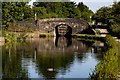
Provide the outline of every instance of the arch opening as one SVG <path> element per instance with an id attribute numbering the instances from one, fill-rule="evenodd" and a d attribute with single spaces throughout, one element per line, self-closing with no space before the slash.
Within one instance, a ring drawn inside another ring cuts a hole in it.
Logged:
<path id="1" fill-rule="evenodd" d="M 55 36 L 57 37 L 62 36 L 67 37 L 71 36 L 72 32 L 72 30 L 71 26 L 70 26 L 66 24 L 60 24 L 56 26 L 54 30 L 55 30 Z"/>

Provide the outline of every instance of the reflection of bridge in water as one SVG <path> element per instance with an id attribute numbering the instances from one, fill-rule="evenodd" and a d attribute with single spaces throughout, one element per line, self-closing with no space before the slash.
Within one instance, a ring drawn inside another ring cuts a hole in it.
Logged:
<path id="1" fill-rule="evenodd" d="M 91 41 L 87 41 L 83 40 L 78 41 L 71 38 L 61 37 L 58 37 L 54 38 L 54 42 L 53 39 L 40 39 L 40 42 L 39 39 L 37 43 L 35 43 L 36 41 L 32 44 L 36 45 L 34 49 L 35 49 L 33 54 L 33 57 L 38 65 L 37 65 L 39 70 L 39 74 L 43 73 L 42 74 L 43 76 L 47 78 L 51 78 L 56 77 L 57 73 L 62 73 L 60 72 L 58 71 L 60 70 L 65 73 L 66 73 L 66 70 L 68 70 L 70 66 L 71 63 L 73 63 L 75 57 L 76 57 L 82 62 L 86 56 L 87 55 L 86 53 L 91 51 L 93 45 L 94 50 L 97 46 L 97 49 L 99 49 L 98 47 L 104 48 L 102 47 L 104 47 L 103 43 Z M 100 57 L 101 59 L 101 54 L 98 54 L 96 53 L 95 57 L 99 59 Z M 40 46 L 37 46 L 38 45 Z M 102 50 L 101 51 L 102 53 Z M 25 59 L 25 56 L 24 57 Z"/>
<path id="2" fill-rule="evenodd" d="M 51 39 L 49 40 L 50 39 L 46 40 L 47 42 L 36 44 L 36 46 L 39 45 L 37 48 L 38 52 L 46 52 L 46 51 L 50 53 L 61 52 L 72 53 L 77 52 L 81 53 L 82 52 L 86 52 L 87 51 L 89 47 L 84 43 L 79 41 L 73 40 L 72 38 L 60 37 L 54 37 L 54 40 Z M 72 44 L 73 43 L 75 44 Z"/>
<path id="3" fill-rule="evenodd" d="M 95 43 L 93 42 L 95 41 L 86 41 L 82 40 L 78 41 L 71 38 L 61 37 L 55 37 L 53 41 L 53 39 L 42 39 L 38 40 L 38 42 L 37 43 L 33 42 L 33 43 L 35 46 L 36 44 L 35 49 L 33 54 L 32 52 L 33 56 L 34 59 L 38 65 L 36 66 L 38 66 L 39 74 L 43 73 L 42 74 L 43 76 L 47 78 L 52 78 L 57 76 L 55 75 L 62 73 L 58 70 L 60 70 L 65 73 L 66 73 L 66 70 L 68 70 L 70 66 L 71 63 L 73 63 L 75 57 L 73 56 L 75 56 L 82 62 L 85 58 L 87 54 L 86 55 L 87 51 L 89 53 L 91 50 L 92 45 L 95 46 L 99 46 L 99 44 Z M 96 53 L 96 58 L 102 57 L 101 56 L 101 55 Z M 38 45 L 40 46 L 37 46 Z M 24 57 L 25 59 L 25 56 Z"/>
<path id="4" fill-rule="evenodd" d="M 37 41 L 35 41 L 34 46 L 35 44 L 34 48 L 36 51 L 41 52 L 49 52 L 50 53 L 61 52 L 65 53 L 64 52 L 68 53 L 72 53 L 76 52 L 83 53 L 88 52 L 86 51 L 91 50 L 93 52 L 101 51 L 102 50 L 106 50 L 104 43 L 99 41 L 93 42 L 95 41 L 88 41 L 82 40 L 78 41 L 73 39 L 74 38 L 68 37 L 69 38 L 63 37 L 55 37 L 51 39 L 41 39 Z M 41 42 L 38 42 L 39 41 Z"/>
<path id="5" fill-rule="evenodd" d="M 94 44 L 94 41 L 88 41 L 82 40 L 78 41 L 71 38 L 59 37 L 57 38 L 43 38 L 35 40 L 29 40 L 24 43 L 15 44 L 15 47 L 13 46 L 9 48 L 8 46 L 6 47 L 2 47 L 6 50 L 4 51 L 3 52 L 3 60 L 6 59 L 7 59 L 5 63 L 3 64 L 4 70 L 9 70 L 9 72 L 4 72 L 3 76 L 4 75 L 12 72 L 13 69 L 10 69 L 13 68 L 13 67 L 18 65 L 19 68 L 15 68 L 14 72 L 17 76 L 16 72 L 18 69 L 22 69 L 28 71 L 32 68 L 28 67 L 34 65 L 35 69 L 39 75 L 41 75 L 46 78 L 55 78 L 58 73 L 65 73 L 68 71 L 71 66 L 71 65 L 75 60 L 77 58 L 81 64 L 89 53 L 90 55 L 93 54 L 89 52 L 91 52 L 92 45 L 95 46 L 99 44 L 95 43 L 97 44 Z M 95 58 L 98 60 L 101 56 L 100 54 L 95 53 Z M 10 68 L 7 66 L 11 66 Z M 60 71 L 61 69 L 61 72 Z"/>

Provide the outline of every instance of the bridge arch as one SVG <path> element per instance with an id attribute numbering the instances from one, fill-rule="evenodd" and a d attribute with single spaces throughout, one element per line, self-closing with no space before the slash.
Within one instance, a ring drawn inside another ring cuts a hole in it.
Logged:
<path id="1" fill-rule="evenodd" d="M 70 18 L 51 18 L 47 19 L 41 19 L 37 20 L 37 25 L 39 28 L 39 30 L 51 33 L 54 33 L 55 30 L 54 30 L 56 26 L 60 25 L 63 24 L 61 25 L 65 24 L 71 27 L 72 28 L 72 32 L 73 34 L 82 32 L 84 30 L 89 27 L 89 25 L 87 21 L 78 19 Z"/>
<path id="2" fill-rule="evenodd" d="M 55 36 L 64 36 L 68 37 L 71 36 L 72 32 L 72 27 L 70 25 L 66 24 L 59 24 L 55 26 L 54 33 Z"/>

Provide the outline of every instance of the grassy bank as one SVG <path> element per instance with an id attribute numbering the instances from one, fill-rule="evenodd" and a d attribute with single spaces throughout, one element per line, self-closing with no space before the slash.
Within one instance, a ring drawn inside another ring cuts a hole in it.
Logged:
<path id="1" fill-rule="evenodd" d="M 22 40 L 22 41 L 27 39 L 34 38 L 41 38 L 50 37 L 54 37 L 54 34 L 52 33 L 38 32 L 39 31 L 33 32 L 14 32 L 4 31 L 3 34 L 4 39 L 5 37 L 5 41 L 9 42 L 13 42 L 18 40 Z M 95 35 L 83 34 L 72 34 L 72 37 L 76 39 L 84 39 L 88 40 L 86 39 L 93 40 L 100 40 L 104 37 L 100 37 L 99 35 Z"/>
<path id="2" fill-rule="evenodd" d="M 114 80 L 112 79 L 117 79 L 118 75 L 117 77 L 119 70 L 118 58 L 119 60 L 118 55 L 119 57 L 118 51 L 119 53 L 118 48 L 118 44 L 115 40 L 115 38 L 114 40 L 111 36 L 107 36 L 105 39 L 105 43 L 107 44 L 108 48 L 108 49 L 105 53 L 102 61 L 100 61 L 100 63 L 96 66 L 95 71 L 92 75 L 91 78 L 93 80 L 102 80 L 107 79 L 112 80 L 110 79 Z"/>
<path id="3" fill-rule="evenodd" d="M 86 39 L 93 40 L 101 40 L 105 37 L 101 37 L 100 35 L 96 35 L 84 34 L 72 34 L 72 37 L 76 39 L 84 39 L 88 40 Z"/>
<path id="4" fill-rule="evenodd" d="M 54 35 L 50 33 L 46 33 L 36 32 L 15 32 L 3 31 L 3 35 L 1 35 L 5 38 L 5 42 L 10 42 L 19 41 L 23 41 L 27 39 L 34 38 L 42 38 L 49 37 L 53 37 Z"/>
<path id="5" fill-rule="evenodd" d="M 18 34 L 14 32 L 12 32 L 4 31 L 2 36 L 5 38 L 5 42 L 14 42 L 18 40 L 25 40 L 27 36 L 25 32 L 20 34 Z"/>

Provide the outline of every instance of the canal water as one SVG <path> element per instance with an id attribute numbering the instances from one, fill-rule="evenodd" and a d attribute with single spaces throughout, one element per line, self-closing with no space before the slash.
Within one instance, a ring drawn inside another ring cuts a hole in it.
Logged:
<path id="1" fill-rule="evenodd" d="M 7 43 L 2 46 L 2 78 L 89 78 L 92 74 L 95 69 L 95 67 L 100 61 L 103 57 L 104 43 L 99 41 L 90 41 L 80 40 L 76 40 L 72 38 L 66 39 L 68 38 L 62 37 L 58 37 L 60 38 L 44 38 L 25 40 L 27 41 L 21 42 Z"/>

